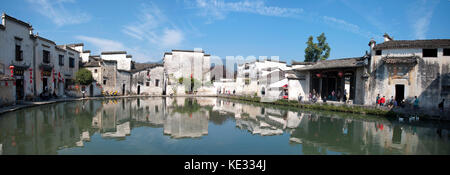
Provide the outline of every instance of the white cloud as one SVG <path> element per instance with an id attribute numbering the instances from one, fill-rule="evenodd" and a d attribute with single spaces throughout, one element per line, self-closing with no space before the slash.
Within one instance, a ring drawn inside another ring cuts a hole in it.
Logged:
<path id="1" fill-rule="evenodd" d="M 140 62 L 153 62 L 160 61 L 160 52 L 155 51 L 154 49 L 148 48 L 143 49 L 142 47 L 138 46 L 133 46 L 129 47 L 125 46 L 126 45 L 121 42 L 103 38 L 93 37 L 80 35 L 75 37 L 75 38 L 80 40 L 83 42 L 91 44 L 95 49 L 92 50 L 98 53 L 100 53 L 106 51 L 127 51 L 127 54 L 129 54 L 133 55 L 133 60 Z"/>
<path id="2" fill-rule="evenodd" d="M 427 31 L 428 31 L 435 5 L 436 6 L 438 1 L 428 1 L 420 0 L 410 5 L 410 11 L 407 12 L 409 17 L 410 17 L 411 26 L 413 29 L 414 33 L 414 37 L 417 39 L 425 39 Z"/>
<path id="3" fill-rule="evenodd" d="M 28 0 L 28 1 L 38 13 L 48 18 L 54 23 L 58 26 L 68 25 L 73 24 L 78 24 L 86 22 L 90 20 L 91 16 L 88 14 L 83 12 L 77 11 L 68 11 L 64 6 L 64 4 L 69 3 L 75 3 L 75 0 L 59 0 L 55 1 L 45 0 Z"/>
<path id="4" fill-rule="evenodd" d="M 252 1 L 244 0 L 246 1 L 232 2 L 226 2 L 222 0 L 197 0 L 193 7 L 201 9 L 200 15 L 209 18 L 210 22 L 213 20 L 217 20 L 224 19 L 228 12 L 236 12 L 251 13 L 266 16 L 289 17 L 295 17 L 304 11 L 300 8 L 286 8 L 274 6 L 267 6 L 264 1 L 260 0 Z"/>
<path id="5" fill-rule="evenodd" d="M 76 36 L 75 38 L 91 44 L 95 46 L 98 50 L 97 50 L 98 52 L 105 51 L 119 51 L 126 50 L 125 45 L 120 42 L 115 41 L 101 38 L 85 36 L 81 35 L 80 36 Z"/>
<path id="6" fill-rule="evenodd" d="M 126 26 L 124 26 L 122 32 L 138 40 L 146 41 L 150 43 L 159 47 L 166 48 L 178 46 L 184 39 L 184 34 L 181 30 L 177 29 L 175 25 L 170 22 L 156 5 L 152 4 L 148 5 L 142 5 L 143 7 L 138 15 L 137 21 Z"/>
<path id="7" fill-rule="evenodd" d="M 322 18 L 324 23 L 331 26 L 339 29 L 348 31 L 359 35 L 368 38 L 380 38 L 380 36 L 378 36 L 372 33 L 373 32 L 366 31 L 360 28 L 358 25 L 350 23 L 344 20 L 335 18 L 336 17 L 323 16 Z"/>
<path id="8" fill-rule="evenodd" d="M 175 46 L 182 42 L 183 38 L 183 33 L 178 30 L 166 29 L 164 30 L 164 34 L 161 39 L 161 43 L 163 47 L 166 47 Z"/>

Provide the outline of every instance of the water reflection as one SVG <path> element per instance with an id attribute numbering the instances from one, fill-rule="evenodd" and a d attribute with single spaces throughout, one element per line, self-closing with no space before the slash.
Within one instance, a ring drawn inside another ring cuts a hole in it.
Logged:
<path id="1" fill-rule="evenodd" d="M 72 102 L 41 106 L 17 111 L 0 116 L 0 154 L 58 154 L 60 150 L 71 148 L 89 149 L 91 153 L 97 153 L 94 148 L 86 147 L 86 143 L 107 140 L 115 141 L 101 146 L 107 147 L 115 143 L 128 143 L 127 137 L 148 132 L 160 132 L 152 137 L 169 137 L 162 142 L 173 140 L 198 140 L 197 142 L 169 143 L 175 151 L 169 153 L 196 154 L 205 150 L 215 154 L 226 153 L 236 154 L 248 147 L 259 148 L 268 151 L 273 154 L 427 154 L 450 154 L 448 125 L 444 124 L 424 122 L 408 123 L 399 123 L 375 117 L 340 114 L 312 111 L 300 111 L 293 109 L 279 109 L 269 106 L 251 104 L 215 98 L 127 98 L 115 100 Z M 154 143 L 153 147 L 157 147 L 161 150 L 172 149 L 166 145 L 159 145 Z M 179 150 L 189 144 L 193 144 L 192 150 Z M 160 128 L 163 130 L 135 130 L 138 128 Z M 151 139 L 142 136 L 140 140 Z M 128 146 L 140 143 L 129 143 Z M 254 154 L 262 154 L 255 150 Z M 109 152 L 110 155 L 118 152 Z"/>

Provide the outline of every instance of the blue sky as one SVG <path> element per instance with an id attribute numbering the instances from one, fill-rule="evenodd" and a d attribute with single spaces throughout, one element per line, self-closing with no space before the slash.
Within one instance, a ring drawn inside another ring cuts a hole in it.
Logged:
<path id="1" fill-rule="evenodd" d="M 397 40 L 434 39 L 450 38 L 450 0 L 431 1 L 417 0 L 393 1 L 360 1 L 334 0 L 312 1 L 280 0 L 229 0 L 157 0 L 153 1 L 137 0 L 16 0 L 14 1 L 1 1 L 0 10 L 14 17 L 30 23 L 39 35 L 52 40 L 59 44 L 84 42 L 87 50 L 92 50 L 94 55 L 103 51 L 126 50 L 137 62 L 148 62 L 161 60 L 163 53 L 175 49 L 188 49 L 201 48 L 208 53 L 224 58 L 228 56 L 279 56 L 281 60 L 289 62 L 292 60 L 303 61 L 307 38 L 311 35 L 317 36 L 324 32 L 331 49 L 330 59 L 361 56 L 369 49 L 368 43 L 372 37 L 380 44 L 383 40 L 382 35 L 386 32 Z"/>

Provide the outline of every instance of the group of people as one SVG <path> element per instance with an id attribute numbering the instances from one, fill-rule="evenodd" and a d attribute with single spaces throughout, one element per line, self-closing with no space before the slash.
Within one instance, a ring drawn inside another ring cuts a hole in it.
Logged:
<path id="1" fill-rule="evenodd" d="M 392 96 L 391 96 L 389 100 L 386 101 L 386 100 L 385 96 L 381 97 L 379 93 L 376 98 L 376 106 L 385 106 L 389 108 L 398 107 L 396 106 L 404 107 L 405 102 L 406 103 L 405 99 L 399 102 Z M 415 96 L 415 100 L 413 101 L 414 105 L 414 109 L 418 109 L 419 101 L 417 97 L 418 96 Z"/>
<path id="2" fill-rule="evenodd" d="M 220 88 L 217 92 L 219 93 L 217 94 L 226 94 L 231 95 L 231 94 L 235 95 L 236 91 L 235 90 L 231 91 L 232 90 L 225 90 L 224 88 L 223 92 Z"/>
<path id="3" fill-rule="evenodd" d="M 48 100 L 52 98 L 57 98 L 56 92 L 50 88 L 50 89 L 47 87 L 45 87 L 44 90 L 39 96 L 42 100 Z"/>
<path id="4" fill-rule="evenodd" d="M 379 93 L 376 98 L 376 106 L 386 106 L 390 108 L 395 107 L 393 106 L 398 106 L 398 102 L 395 100 L 393 96 L 391 96 L 391 97 L 386 103 L 386 99 L 385 96 L 381 97 Z"/>
<path id="5" fill-rule="evenodd" d="M 338 89 L 337 94 L 334 90 L 329 94 L 328 98 L 327 96 L 322 97 L 323 102 L 326 102 L 328 100 L 337 101 L 341 101 L 341 98 L 343 102 L 347 103 L 347 98 L 348 100 L 347 94 L 348 96 L 347 91 L 344 90 L 343 96 L 342 94 L 341 96 L 341 91 L 339 90 Z M 320 96 L 320 94 L 313 89 L 313 91 L 309 93 L 309 100 L 314 103 L 317 102 L 317 101 Z"/>

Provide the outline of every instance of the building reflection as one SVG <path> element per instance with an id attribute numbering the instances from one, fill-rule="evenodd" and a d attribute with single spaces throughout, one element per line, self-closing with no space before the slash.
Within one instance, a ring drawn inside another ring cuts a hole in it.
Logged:
<path id="1" fill-rule="evenodd" d="M 244 130 L 253 135 L 260 136 L 268 136 L 287 135 L 290 139 L 285 141 L 292 145 L 301 145 L 303 154 L 329 154 L 335 152 L 346 154 L 449 154 L 448 133 L 448 126 L 430 123 L 421 123 L 409 124 L 372 117 L 362 117 L 320 112 L 275 109 L 269 106 L 252 104 L 217 98 L 125 98 L 117 99 L 53 104 L 36 107 L 5 114 L 0 117 L 0 154 L 58 154 L 58 150 L 68 148 L 85 147 L 95 133 L 104 139 L 111 139 L 122 140 L 131 135 L 134 128 L 145 127 L 162 128 L 162 134 L 166 135 L 173 139 L 188 138 L 201 138 L 208 134 L 209 123 L 221 125 L 233 119 L 237 129 Z"/>

